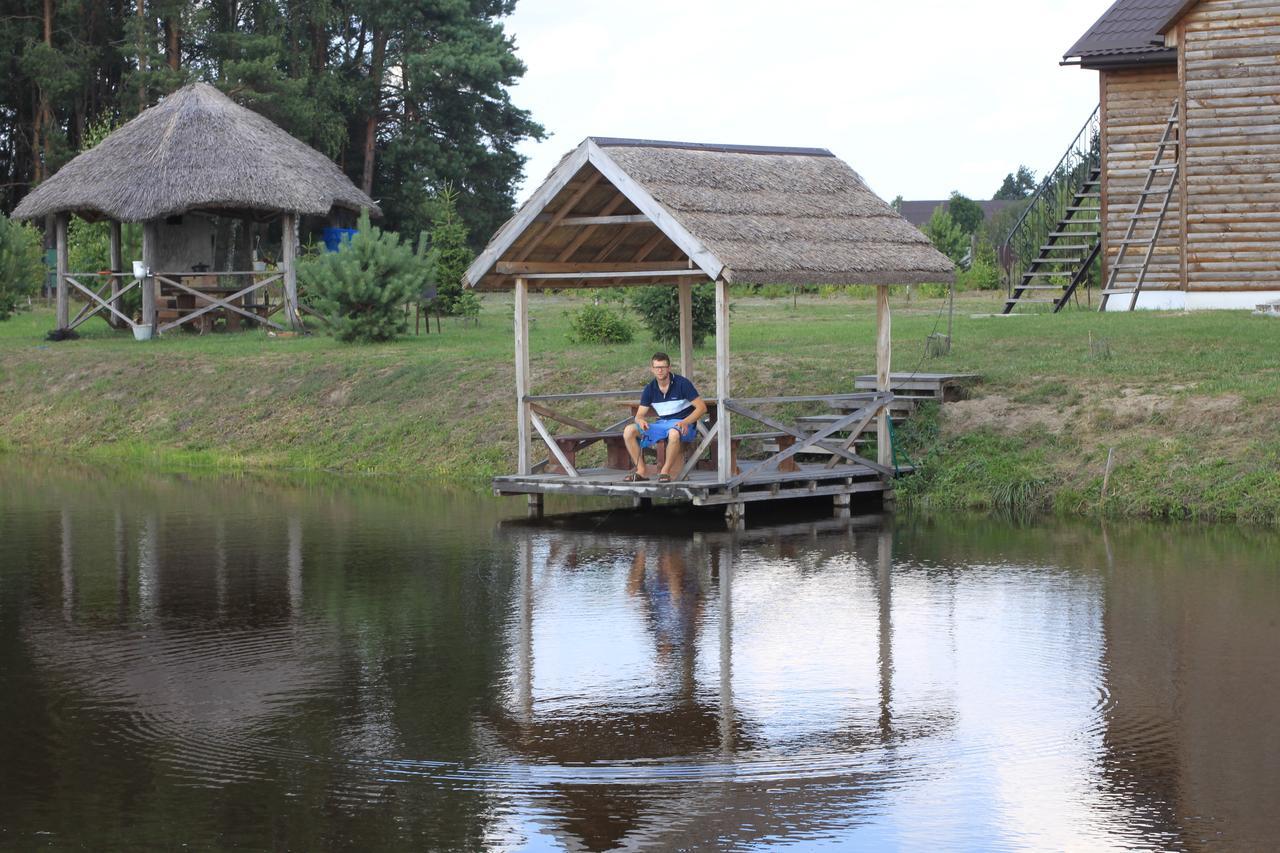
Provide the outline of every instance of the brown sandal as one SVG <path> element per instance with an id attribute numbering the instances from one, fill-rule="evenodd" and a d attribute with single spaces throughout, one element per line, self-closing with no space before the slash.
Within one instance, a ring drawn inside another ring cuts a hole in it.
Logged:
<path id="1" fill-rule="evenodd" d="M 672 479 L 671 475 L 663 473 L 658 476 L 657 482 L 662 483 L 670 483 Z"/>
<path id="2" fill-rule="evenodd" d="M 633 471 L 623 478 L 623 482 L 635 483 L 638 482 L 648 482 L 648 477 L 641 475 L 636 471 Z"/>

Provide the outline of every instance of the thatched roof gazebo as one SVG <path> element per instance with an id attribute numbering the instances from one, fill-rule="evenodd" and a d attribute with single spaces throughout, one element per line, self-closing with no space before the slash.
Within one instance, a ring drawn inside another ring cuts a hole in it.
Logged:
<path id="1" fill-rule="evenodd" d="M 888 285 L 948 281 L 955 275 L 952 263 L 872 191 L 852 168 L 824 149 L 721 145 L 590 137 L 568 154 L 516 215 L 501 228 L 467 272 L 466 284 L 479 290 L 515 290 L 516 382 L 519 408 L 519 473 L 494 482 L 498 492 L 540 495 L 548 491 L 674 497 L 741 508 L 744 488 L 753 483 L 778 495 L 782 474 L 797 480 L 796 454 L 818 450 L 831 454 L 829 483 L 815 493 L 848 497 L 857 475 L 873 472 L 883 480 L 891 473 L 885 407 L 890 399 Z M 595 392 L 585 395 L 529 396 L 527 289 L 675 284 L 680 288 L 681 372 L 692 375 L 692 283 L 699 279 L 716 281 L 717 420 L 675 484 L 621 484 L 619 471 L 577 472 L 573 453 L 588 443 L 618 439 L 617 424 L 603 431 L 553 437 L 543 417 L 581 428 L 580 422 L 550 414 L 544 403 L 570 396 L 630 396 L 639 392 Z M 730 399 L 728 286 L 737 283 L 879 284 L 877 301 L 880 390 L 876 394 L 788 398 L 858 404 L 830 427 L 806 435 L 748 406 L 781 402 L 784 398 Z M 731 410 L 778 431 L 780 452 L 747 471 L 736 466 L 728 422 Z M 862 420 L 880 418 L 880 461 L 872 462 L 851 451 Z M 696 487 L 690 477 L 697 456 L 716 446 L 715 488 Z M 529 453 L 530 423 L 548 445 L 552 457 L 535 467 Z M 838 442 L 831 437 L 852 429 L 853 437 Z"/>
<path id="2" fill-rule="evenodd" d="M 295 265 L 298 215 L 326 216 L 336 207 L 381 215 L 375 202 L 353 185 L 333 161 L 295 138 L 264 117 L 236 103 L 212 86 L 198 81 L 172 93 L 73 160 L 27 195 L 14 211 L 15 218 L 56 217 L 58 256 L 58 329 L 68 329 L 105 310 L 131 326 L 155 324 L 157 291 L 163 285 L 183 298 L 204 303 L 159 329 L 163 331 L 217 309 L 235 313 L 279 327 L 261 314 L 246 310 L 242 300 L 272 281 L 284 280 L 284 308 L 289 324 L 298 325 Z M 251 284 L 231 290 L 183 282 L 184 275 L 197 279 L 214 267 L 207 223 L 207 216 L 237 217 L 257 221 L 279 217 L 283 231 L 279 275 L 253 278 L 253 271 L 220 270 L 216 276 L 249 276 Z M 66 229 L 71 213 L 91 221 L 111 220 L 111 299 L 104 299 L 105 285 L 95 292 L 78 280 L 96 274 L 67 271 Z M 143 222 L 143 276 L 123 288 L 120 245 L 120 222 Z M 121 294 L 140 284 L 143 296 L 142 322 L 136 324 L 115 305 Z M 82 291 L 91 301 L 73 324 L 68 321 L 68 285 Z"/>

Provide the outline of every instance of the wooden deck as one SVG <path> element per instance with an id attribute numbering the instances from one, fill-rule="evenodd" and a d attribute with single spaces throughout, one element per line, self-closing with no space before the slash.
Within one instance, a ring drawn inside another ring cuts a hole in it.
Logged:
<path id="1" fill-rule="evenodd" d="M 653 480 L 633 483 L 624 481 L 628 471 L 608 468 L 580 469 L 577 477 L 547 473 L 499 476 L 493 479 L 493 488 L 496 495 L 539 495 L 554 494 L 613 497 L 684 502 L 699 506 L 738 504 L 758 501 L 892 491 L 892 482 L 870 467 L 854 464 L 829 467 L 823 463 L 800 462 L 796 471 L 756 470 L 760 465 L 758 461 L 742 460 L 739 466 L 747 478 L 736 484 L 720 483 L 715 471 L 693 470 L 686 479 L 660 484 Z"/>

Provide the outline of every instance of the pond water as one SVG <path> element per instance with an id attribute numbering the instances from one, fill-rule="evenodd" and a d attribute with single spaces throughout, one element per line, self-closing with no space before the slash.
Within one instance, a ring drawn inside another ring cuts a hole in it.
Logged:
<path id="1" fill-rule="evenodd" d="M 862 517 L 836 521 L 821 505 L 764 522 L 754 506 L 745 532 L 725 532 L 719 513 L 594 511 L 526 523 L 517 501 L 375 481 L 112 473 L 0 457 L 0 847 L 11 849 L 618 849 L 1101 849 L 1264 849 L 1280 843 L 1280 575 L 1276 534 L 1238 529 Z"/>

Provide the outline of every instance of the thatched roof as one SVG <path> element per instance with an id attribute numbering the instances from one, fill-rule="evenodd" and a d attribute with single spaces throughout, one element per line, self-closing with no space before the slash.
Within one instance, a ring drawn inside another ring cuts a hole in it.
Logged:
<path id="1" fill-rule="evenodd" d="M 713 145 L 590 137 L 567 156 L 518 213 L 500 229 L 466 275 L 469 285 L 483 289 L 505 289 L 514 281 L 513 269 L 551 268 L 573 263 L 659 269 L 688 264 L 712 278 L 724 277 L 728 282 L 828 284 L 948 282 L 955 272 L 952 263 L 868 187 L 856 172 L 826 149 Z M 594 279 L 582 282 L 593 286 L 639 284 L 642 279 Z M 559 279 L 545 286 L 570 286 L 575 282 Z"/>
<path id="2" fill-rule="evenodd" d="M 194 209 L 225 209 L 326 214 L 335 206 L 381 214 L 374 202 L 351 183 L 335 163 L 262 116 L 239 105 L 209 84 L 196 82 L 174 92 L 109 135 L 100 144 L 76 157 L 22 200 L 13 217 L 30 219 L 61 212 L 74 212 L 90 218 L 108 217 L 127 222 L 155 219 Z"/>

